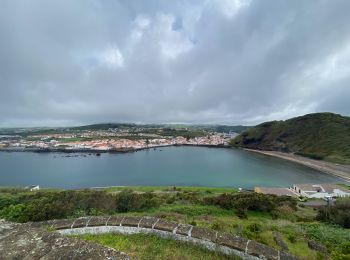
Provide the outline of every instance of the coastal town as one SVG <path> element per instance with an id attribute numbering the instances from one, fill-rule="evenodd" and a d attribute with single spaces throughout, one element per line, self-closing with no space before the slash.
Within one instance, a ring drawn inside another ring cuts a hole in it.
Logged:
<path id="1" fill-rule="evenodd" d="M 57 151 L 55 150 L 64 151 L 125 151 L 145 149 L 166 146 L 183 145 L 204 146 L 228 146 L 231 139 L 238 134 L 233 132 L 227 133 L 209 132 L 205 132 L 195 135 L 190 131 L 179 131 L 173 130 L 174 135 L 162 135 L 162 129 L 153 129 L 152 133 L 148 130 L 138 129 L 128 130 L 130 129 L 115 129 L 111 128 L 106 130 L 88 130 L 57 133 L 34 133 L 30 135 L 23 136 L 19 135 L 0 135 L 0 149 L 9 151 L 13 150 L 17 151 L 20 150 Z"/>

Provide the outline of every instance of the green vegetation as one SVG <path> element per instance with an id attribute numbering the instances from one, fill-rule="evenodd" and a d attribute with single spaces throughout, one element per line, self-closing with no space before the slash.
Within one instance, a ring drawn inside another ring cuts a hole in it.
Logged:
<path id="1" fill-rule="evenodd" d="M 319 220 L 333 224 L 336 224 L 344 227 L 350 229 L 350 198 L 341 198 L 336 201 L 334 206 L 330 207 L 325 206 L 320 209 L 317 217 Z"/>
<path id="2" fill-rule="evenodd" d="M 206 136 L 210 132 L 227 133 L 231 131 L 238 133 L 240 133 L 251 127 L 239 125 L 235 126 L 219 125 L 196 125 L 174 124 L 151 124 L 141 125 L 129 123 L 104 123 L 102 124 L 96 124 L 72 127 L 65 127 L 51 128 L 47 127 L 27 128 L 0 128 L 0 135 L 19 136 L 17 137 L 27 138 L 28 136 L 37 135 L 63 134 L 72 133 L 78 134 L 87 131 L 107 131 L 111 129 L 116 129 L 126 131 L 126 138 L 133 140 L 137 137 L 134 135 L 128 135 L 127 133 L 135 134 L 139 133 L 150 134 L 155 134 L 167 137 L 168 136 L 181 136 L 185 137 L 189 136 L 189 138 Z M 76 141 L 84 141 L 84 138 L 77 137 Z M 32 141 L 41 139 L 33 137 L 28 139 Z M 102 136 L 96 136 L 100 138 Z M 89 137 L 85 140 L 89 140 Z M 66 140 L 69 141 L 74 141 L 72 140 Z M 75 138 L 67 138 L 71 139 Z"/>
<path id="3" fill-rule="evenodd" d="M 186 243 L 178 241 L 160 238 L 154 235 L 139 234 L 127 235 L 112 234 L 92 235 L 87 234 L 79 237 L 89 241 L 97 242 L 106 246 L 111 247 L 128 254 L 133 259 L 189 259 L 187 260 L 194 259 L 240 259 L 233 257 L 225 256 L 215 252 L 212 252 L 200 247 Z"/>
<path id="4" fill-rule="evenodd" d="M 349 218 L 350 210 L 344 208 L 344 204 L 341 200 L 330 210 L 341 214 L 327 214 L 335 217 L 324 219 L 320 217 L 323 209 L 315 210 L 290 197 L 279 197 L 248 192 L 239 193 L 231 189 L 195 187 L 113 187 L 108 189 L 98 190 L 83 190 L 77 191 L 53 190 L 32 192 L 22 189 L 0 189 L 0 218 L 21 222 L 34 221 L 61 218 L 73 218 L 88 215 L 117 215 L 152 216 L 239 235 L 251 239 L 255 240 L 280 250 L 279 245 L 274 241 L 273 232 L 278 232 L 292 254 L 308 259 L 320 259 L 320 254 L 308 247 L 308 240 L 311 239 L 322 245 L 326 246 L 334 259 L 342 259 L 343 256 L 347 257 L 348 243 L 350 236 L 349 230 L 332 223 L 342 223 L 332 221 L 339 215 L 345 219 Z M 133 256 L 145 259 L 159 250 L 164 251 L 164 257 L 183 258 L 182 252 L 187 252 L 191 256 L 201 258 L 202 249 L 165 240 L 150 236 L 137 235 L 133 236 L 113 235 L 106 235 L 97 236 L 83 236 L 86 238 L 110 245 L 128 253 L 131 252 Z M 139 244 L 145 244 L 145 249 L 138 251 L 139 246 L 131 247 Z M 212 258 L 220 258 L 214 254 Z"/>
<path id="5" fill-rule="evenodd" d="M 75 127 L 71 127 L 70 130 L 107 130 L 111 128 L 116 129 L 125 129 L 132 128 L 136 126 L 135 124 L 117 123 L 107 123 L 103 124 L 96 124 L 81 126 Z"/>
<path id="6" fill-rule="evenodd" d="M 153 128 L 147 127 L 145 128 L 141 128 L 137 131 L 138 133 L 149 134 L 154 134 L 165 137 L 177 137 L 181 136 L 183 137 L 187 137 L 187 136 L 191 138 L 198 137 L 207 136 L 208 132 L 201 129 L 196 129 L 191 127 L 187 128 L 177 128 L 163 127 Z"/>
<path id="7" fill-rule="evenodd" d="M 247 217 L 247 211 L 250 210 L 261 212 L 266 212 L 270 213 L 273 217 L 277 218 L 282 211 L 277 209 L 283 206 L 284 210 L 291 211 L 296 210 L 297 203 L 296 200 L 286 196 L 276 197 L 278 196 L 260 194 L 256 193 L 244 193 L 239 195 L 235 194 L 223 194 L 219 196 L 215 197 L 210 197 L 204 198 L 204 203 L 211 205 L 217 205 L 225 209 L 233 209 L 238 217 L 243 219 Z"/>
<path id="8" fill-rule="evenodd" d="M 334 162 L 345 163 L 350 163 L 350 117 L 342 116 L 337 114 L 327 113 L 316 113 L 294 118 L 284 121 L 275 121 L 263 123 L 253 128 L 249 129 L 230 142 L 234 146 L 256 149 L 269 150 L 274 150 L 286 152 L 294 152 L 301 155 L 315 159 L 321 159 Z"/>
<path id="9" fill-rule="evenodd" d="M 228 133 L 231 131 L 237 133 L 241 133 L 246 130 L 252 127 L 250 126 L 246 126 L 238 125 L 234 126 L 222 125 L 193 125 L 191 126 L 186 126 L 196 129 L 201 129 L 210 132 Z"/>

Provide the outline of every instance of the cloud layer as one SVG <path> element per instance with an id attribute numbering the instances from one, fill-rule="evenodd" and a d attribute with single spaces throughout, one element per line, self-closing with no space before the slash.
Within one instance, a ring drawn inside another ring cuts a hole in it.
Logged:
<path id="1" fill-rule="evenodd" d="M 151 123 L 173 122 L 198 123 L 253 124 L 268 120 L 281 119 L 312 112 L 327 111 L 350 115 L 350 15 L 350 1 L 344 0 L 295 1 L 225 0 L 181 1 L 149 0 L 107 1 L 91 0 L 29 1 L 21 2 L 4 0 L 0 9 L 0 126 L 73 125 L 100 122 L 128 122 Z"/>

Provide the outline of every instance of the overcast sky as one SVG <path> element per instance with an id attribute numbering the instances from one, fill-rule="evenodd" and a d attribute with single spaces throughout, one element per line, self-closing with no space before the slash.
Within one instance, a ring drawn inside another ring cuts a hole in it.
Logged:
<path id="1" fill-rule="evenodd" d="M 350 116 L 350 1 L 346 0 L 303 0 L 269 1 L 217 0 L 146 0 L 60 0 L 54 1 L 40 0 L 24 1 L 2 0 L 0 11 L 0 126 L 60 126 L 104 122 L 171 123 L 191 123 L 254 124 L 269 120 L 282 119 L 313 112 L 328 111 Z"/>

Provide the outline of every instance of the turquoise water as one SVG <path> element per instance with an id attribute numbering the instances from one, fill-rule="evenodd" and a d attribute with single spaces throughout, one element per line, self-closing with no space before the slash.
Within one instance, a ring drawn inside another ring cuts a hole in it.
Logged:
<path id="1" fill-rule="evenodd" d="M 123 154 L 102 154 L 98 156 L 93 155 L 84 157 L 64 157 L 68 154 L 17 152 L 0 152 L 0 186 L 14 186 L 37 185 L 49 187 L 74 188 L 127 185 L 141 185 L 156 186 L 160 185 L 191 186 L 234 187 L 250 188 L 256 186 L 271 186 L 278 187 L 289 186 L 295 183 L 316 183 L 339 182 L 338 178 L 322 173 L 294 163 L 267 156 L 236 149 L 196 147 L 166 147 Z"/>

